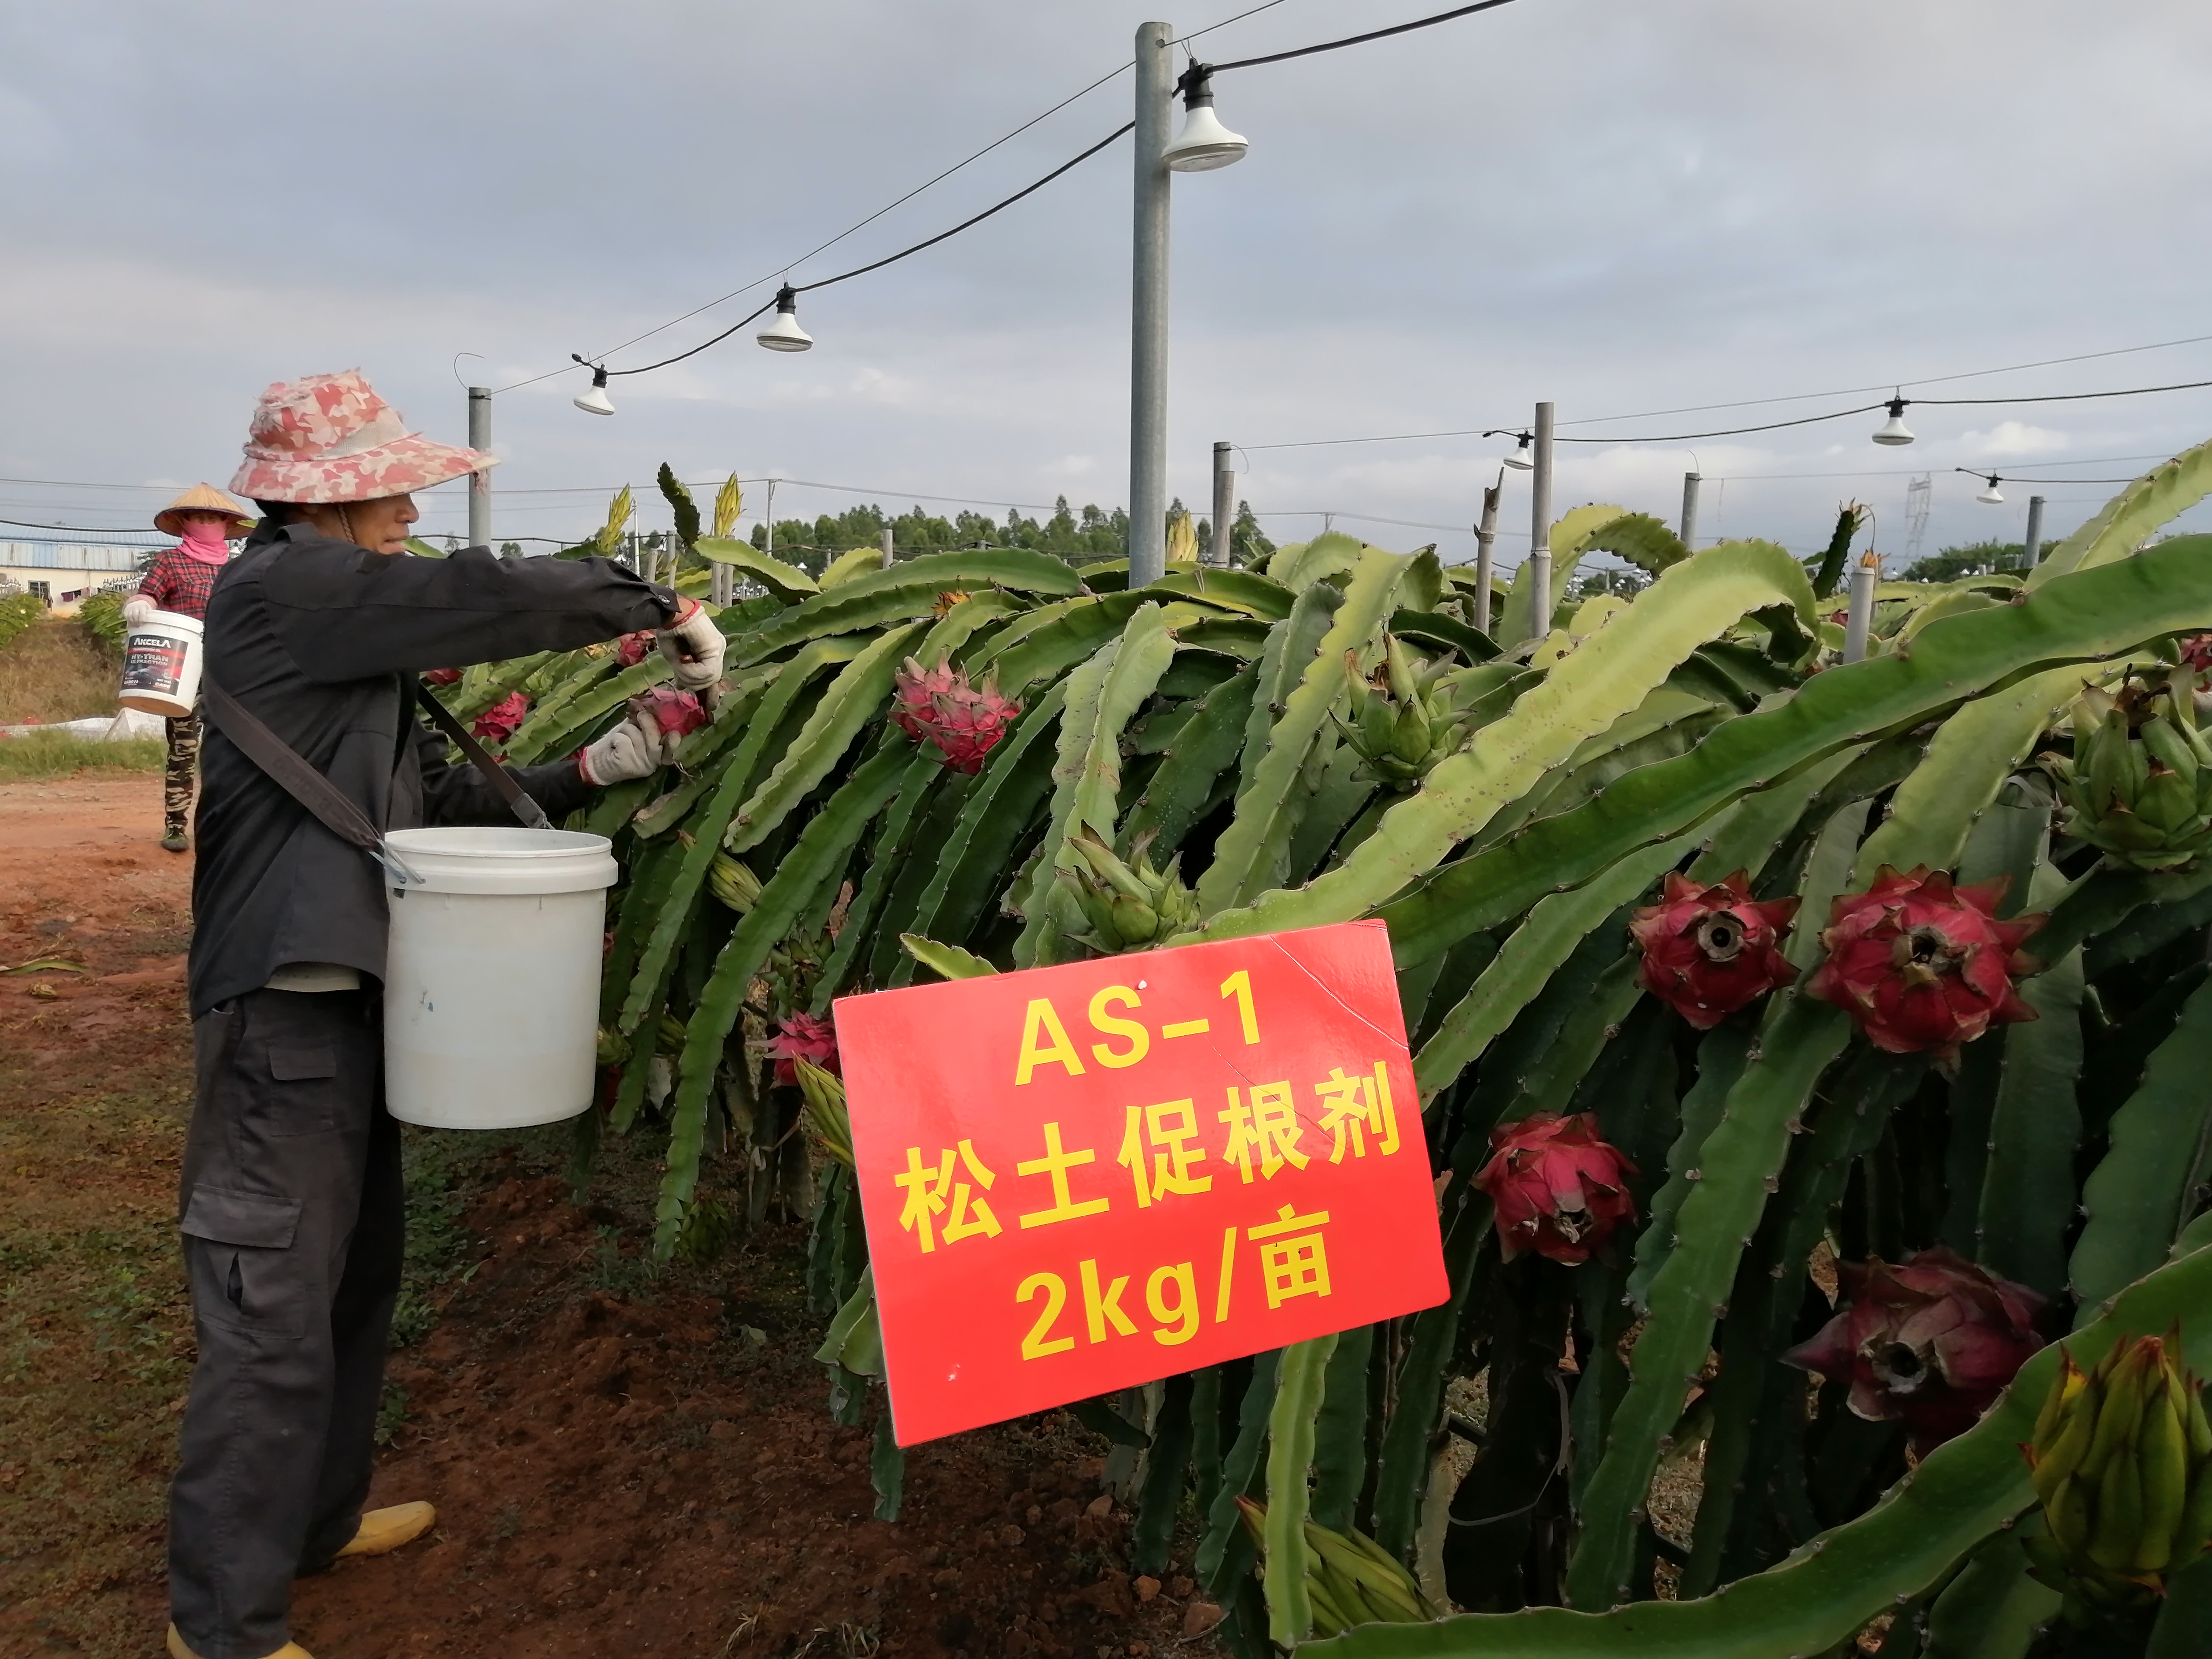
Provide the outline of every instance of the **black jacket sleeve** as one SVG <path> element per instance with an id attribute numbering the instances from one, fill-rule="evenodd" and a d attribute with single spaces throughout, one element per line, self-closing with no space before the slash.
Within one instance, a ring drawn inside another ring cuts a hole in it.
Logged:
<path id="1" fill-rule="evenodd" d="M 448 762 L 446 738 L 418 720 L 412 735 L 422 780 L 423 822 L 428 825 L 511 825 L 516 822 L 512 808 L 471 761 Z M 592 793 L 572 757 L 538 766 L 507 768 L 516 781 L 556 824 L 569 812 L 588 803 Z"/>
<path id="2" fill-rule="evenodd" d="M 668 623 L 682 605 L 672 589 L 647 581 L 610 560 L 502 559 L 483 548 L 469 548 L 442 560 L 379 554 L 292 526 L 286 532 L 292 544 L 270 563 L 263 583 L 271 627 L 307 678 L 337 684 L 386 673 L 462 666 L 549 650 L 566 650 Z"/>

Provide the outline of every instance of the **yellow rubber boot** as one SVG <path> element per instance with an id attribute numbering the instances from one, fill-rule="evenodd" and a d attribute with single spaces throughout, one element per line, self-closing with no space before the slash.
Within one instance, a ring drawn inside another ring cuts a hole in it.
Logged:
<path id="1" fill-rule="evenodd" d="M 168 1628 L 167 1635 L 167 1650 L 171 1659 L 199 1659 L 186 1644 L 173 1624 Z M 289 1642 L 282 1648 L 265 1659 L 312 1659 L 306 1650 L 295 1644 Z"/>
<path id="2" fill-rule="evenodd" d="M 363 1512 L 355 1537 L 337 1553 L 338 1558 L 372 1556 L 388 1553 L 416 1540 L 434 1526 L 437 1515 L 432 1504 L 417 1501 Z"/>

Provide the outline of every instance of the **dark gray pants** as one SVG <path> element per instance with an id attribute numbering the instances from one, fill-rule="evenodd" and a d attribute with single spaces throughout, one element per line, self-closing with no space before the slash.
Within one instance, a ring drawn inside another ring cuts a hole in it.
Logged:
<path id="1" fill-rule="evenodd" d="M 404 1217 L 398 1126 L 384 1109 L 379 991 L 318 994 L 257 990 L 199 1018 L 194 1026 L 197 1092 L 181 1178 L 183 1250 L 192 1291 L 198 1352 L 182 1427 L 179 1468 L 171 1489 L 169 1551 L 173 1620 L 200 1659 L 263 1659 L 288 1642 L 291 1579 L 324 1566 L 354 1534 L 368 1485 L 389 1327 L 400 1281 Z"/>

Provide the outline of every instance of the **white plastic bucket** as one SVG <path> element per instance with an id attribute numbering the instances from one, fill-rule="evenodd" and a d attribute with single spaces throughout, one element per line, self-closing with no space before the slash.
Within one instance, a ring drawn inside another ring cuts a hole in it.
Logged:
<path id="1" fill-rule="evenodd" d="M 179 614 L 157 611 L 145 622 L 131 630 L 125 641 L 123 672 L 118 701 L 124 708 L 174 719 L 191 714 L 196 708 L 202 671 L 203 625 L 200 620 Z"/>
<path id="2" fill-rule="evenodd" d="M 386 836 L 388 851 L 420 881 L 388 878 L 391 921 L 384 1006 L 387 1102 L 392 1114 L 403 1121 L 443 1128 L 504 1130 L 566 1120 L 588 1109 L 592 1100 L 606 890 L 618 875 L 606 838 L 512 826 L 401 830 Z"/>

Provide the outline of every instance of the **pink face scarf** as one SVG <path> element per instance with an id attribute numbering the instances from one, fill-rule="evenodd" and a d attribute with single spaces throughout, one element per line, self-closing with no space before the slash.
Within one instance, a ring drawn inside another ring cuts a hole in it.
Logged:
<path id="1" fill-rule="evenodd" d="M 222 520 L 195 517 L 185 523 L 179 550 L 198 562 L 218 565 L 228 563 L 229 550 L 224 532 L 226 526 Z"/>

